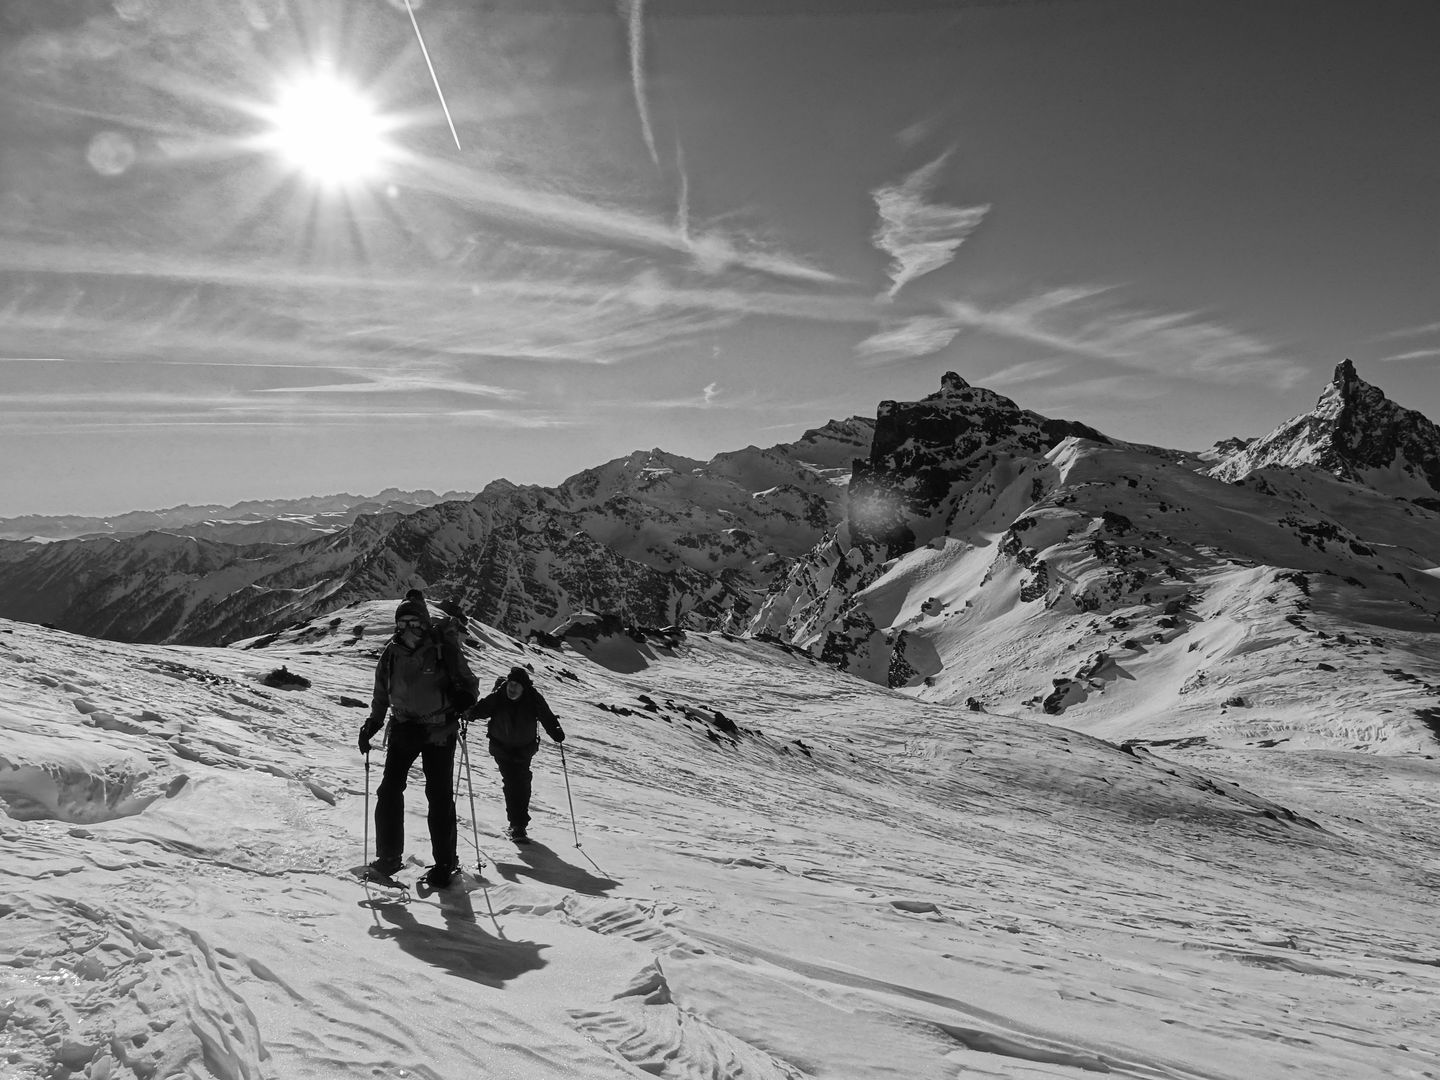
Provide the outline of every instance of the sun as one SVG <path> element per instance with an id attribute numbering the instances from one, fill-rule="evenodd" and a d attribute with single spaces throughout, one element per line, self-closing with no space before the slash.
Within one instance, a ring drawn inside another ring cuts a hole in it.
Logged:
<path id="1" fill-rule="evenodd" d="M 282 85 L 272 106 L 264 111 L 271 128 L 266 143 L 282 160 L 320 186 L 330 188 L 351 186 L 376 178 L 395 153 L 388 136 L 392 126 L 362 90 L 328 70 L 316 70 Z"/>

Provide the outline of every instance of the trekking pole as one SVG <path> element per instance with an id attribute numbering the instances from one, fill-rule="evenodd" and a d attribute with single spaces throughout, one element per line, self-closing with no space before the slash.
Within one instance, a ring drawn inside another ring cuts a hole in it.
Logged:
<path id="1" fill-rule="evenodd" d="M 572 832 L 577 850 L 582 846 L 579 840 L 569 782 L 564 745 L 562 742 L 558 744 L 560 752 L 567 796 L 567 801 L 572 822 Z"/>
<path id="2" fill-rule="evenodd" d="M 472 841 L 476 851 L 477 867 L 477 872 L 482 871 L 484 866 L 484 861 L 478 841 L 478 826 L 476 817 L 472 775 L 468 747 L 468 732 L 462 730 L 461 744 L 462 748 L 462 758 L 464 766 L 469 797 L 470 815 L 472 827 Z"/>
<path id="3" fill-rule="evenodd" d="M 363 857 L 365 864 L 369 865 L 368 850 L 368 843 L 370 820 L 369 804 L 370 788 L 370 760 L 368 750 L 364 756 L 365 779 L 364 820 L 364 834 Z"/>

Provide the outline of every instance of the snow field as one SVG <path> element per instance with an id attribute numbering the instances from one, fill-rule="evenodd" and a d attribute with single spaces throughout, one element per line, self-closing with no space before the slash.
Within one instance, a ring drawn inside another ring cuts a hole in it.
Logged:
<path id="1" fill-rule="evenodd" d="M 0 634 L 0 726 L 32 767 L 69 778 L 70 812 L 0 817 L 0 1065 L 7 1080 L 40 1078 L 619 1077 L 724 1078 L 935 1077 L 1335 1078 L 1440 1075 L 1430 1002 L 1440 983 L 1429 940 L 1437 769 L 1425 759 L 1216 749 L 1128 751 L 1071 730 L 909 700 L 763 642 L 693 634 L 679 647 L 601 642 L 602 666 L 576 652 L 533 649 L 483 627 L 471 661 L 483 683 L 517 662 L 530 664 L 569 732 L 566 759 L 582 846 L 575 848 L 558 754 L 548 746 L 536 761 L 535 846 L 516 849 L 500 838 L 499 787 L 480 746 L 470 746 L 484 875 L 403 905 L 348 878 L 363 856 L 364 773 L 352 740 L 364 711 L 338 705 L 340 695 L 367 697 L 370 658 L 340 641 L 290 629 L 262 650 L 140 649 L 9 623 Z M 117 762 L 143 762 L 159 796 L 126 816 L 100 815 Z M 428 862 L 419 785 L 407 794 L 409 852 L 416 868 Z M 392 603 L 346 609 L 375 648 Z M 280 663 L 313 681 L 309 690 L 272 691 L 257 680 Z M 64 682 L 122 725 L 92 727 Z M 474 868 L 465 787 L 461 787 L 461 855 Z"/>

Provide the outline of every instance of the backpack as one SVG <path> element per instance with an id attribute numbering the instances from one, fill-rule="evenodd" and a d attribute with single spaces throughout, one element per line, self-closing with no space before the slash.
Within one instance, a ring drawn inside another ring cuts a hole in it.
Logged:
<path id="1" fill-rule="evenodd" d="M 455 710 L 466 710 L 478 700 L 478 679 L 470 669 L 463 652 L 464 633 L 466 626 L 464 615 L 458 615 L 434 621 L 429 634 L 439 654 L 446 684 L 444 688 L 447 700 Z"/>

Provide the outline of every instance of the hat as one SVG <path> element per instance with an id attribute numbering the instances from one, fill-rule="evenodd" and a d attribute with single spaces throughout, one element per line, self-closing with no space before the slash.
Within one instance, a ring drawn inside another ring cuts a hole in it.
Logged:
<path id="1" fill-rule="evenodd" d="M 429 611 L 423 599 L 414 599 L 408 598 L 398 606 L 395 613 L 395 618 L 397 622 L 403 618 L 416 618 L 428 625 L 430 621 Z"/>
<path id="2" fill-rule="evenodd" d="M 530 672 L 525 668 L 520 666 L 516 666 L 511 668 L 506 679 L 528 686 L 532 685 Z"/>

